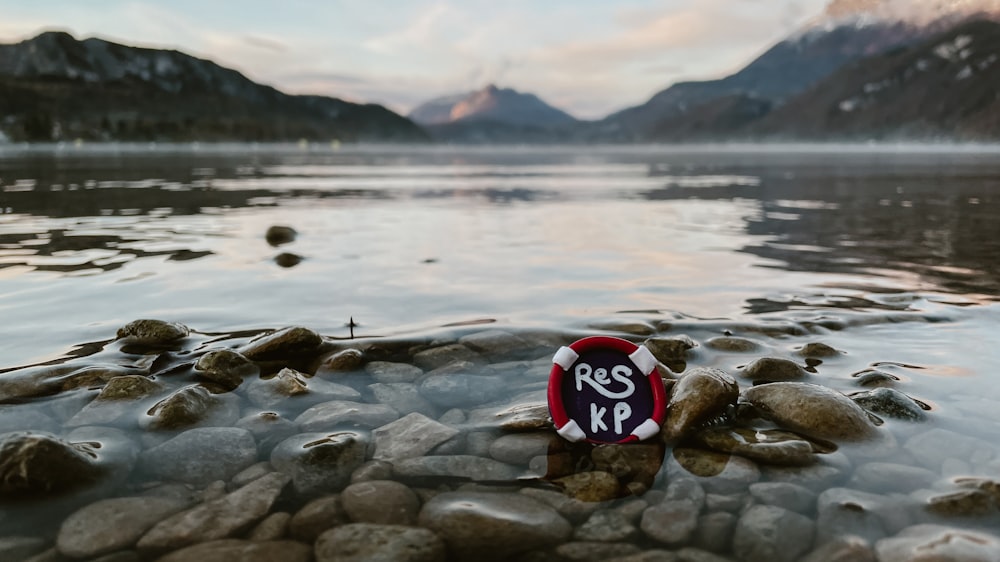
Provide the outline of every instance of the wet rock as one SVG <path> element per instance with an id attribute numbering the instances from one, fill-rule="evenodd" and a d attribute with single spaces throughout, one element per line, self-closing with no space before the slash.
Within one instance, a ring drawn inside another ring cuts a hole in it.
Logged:
<path id="1" fill-rule="evenodd" d="M 275 247 L 293 242 L 297 236 L 297 231 L 292 227 L 281 225 L 271 225 L 265 233 L 265 239 L 268 244 Z"/>
<path id="2" fill-rule="evenodd" d="M 448 375 L 432 375 L 425 378 L 419 385 L 419 391 L 422 396 L 434 404 L 448 408 L 455 407 L 469 407 L 489 402 L 499 397 L 509 390 L 507 383 L 503 380 L 497 377 L 456 374 Z"/>
<path id="3" fill-rule="evenodd" d="M 1000 541 L 994 536 L 983 532 L 954 528 L 938 525 L 923 524 L 907 528 L 894 537 L 881 539 L 875 545 L 876 556 L 880 562 L 908 562 L 916 560 L 992 561 L 1000 559 Z"/>
<path id="4" fill-rule="evenodd" d="M 744 491 L 751 484 L 760 480 L 760 470 L 755 463 L 742 457 L 698 449 L 684 448 L 675 448 L 667 463 L 667 471 L 670 478 L 694 478 L 708 493 L 727 494 Z"/>
<path id="5" fill-rule="evenodd" d="M 163 389 L 163 385 L 145 376 L 137 375 L 124 375 L 115 377 L 109 380 L 95 400 L 104 402 L 117 401 L 132 401 L 142 399 L 154 395 Z"/>
<path id="6" fill-rule="evenodd" d="M 339 400 L 359 400 L 362 394 L 350 387 L 320 379 L 310 378 L 305 374 L 290 368 L 283 368 L 277 374 L 267 379 L 258 379 L 249 384 L 246 390 L 247 397 L 251 403 L 263 408 L 271 408 L 285 403 L 291 399 L 304 406 L 309 403 L 324 402 Z"/>
<path id="7" fill-rule="evenodd" d="M 237 388 L 245 378 L 256 376 L 259 372 L 258 367 L 250 360 L 238 352 L 226 349 L 210 351 L 199 358 L 195 365 L 196 372 L 202 377 L 218 384 L 229 390 Z"/>
<path id="8" fill-rule="evenodd" d="M 508 481 L 515 480 L 519 475 L 519 471 L 514 467 L 494 460 L 472 455 L 452 455 L 450 456 L 432 456 L 402 459 L 394 462 L 394 468 L 396 475 L 402 478 L 437 477 L 465 478 L 474 481 Z"/>
<path id="9" fill-rule="evenodd" d="M 598 502 L 611 500 L 622 496 L 621 486 L 617 478 L 609 473 L 601 471 L 586 471 L 572 474 L 553 480 L 553 483 L 561 487 L 566 495 L 580 501 L 589 502 Z"/>
<path id="10" fill-rule="evenodd" d="M 135 401 L 154 395 L 162 391 L 163 385 L 144 376 L 135 375 L 113 377 L 102 390 L 100 394 L 66 422 L 66 426 L 75 427 L 86 425 L 110 425 L 133 415 L 136 408 Z"/>
<path id="11" fill-rule="evenodd" d="M 267 541 L 257 541 L 233 539 L 223 539 L 205 542 L 177 550 L 157 560 L 157 562 L 229 562 L 233 561 L 248 562 L 271 562 L 279 560 L 283 562 L 310 562 L 314 559 L 312 546 L 294 541 L 283 540 Z"/>
<path id="12" fill-rule="evenodd" d="M 904 447 L 922 466 L 933 471 L 940 471 L 946 459 L 963 459 L 967 460 L 978 459 L 982 460 L 996 458 L 997 452 L 993 444 L 984 440 L 940 428 L 934 428 L 929 430 L 920 432 L 907 440 Z"/>
<path id="13" fill-rule="evenodd" d="M 171 344 L 190 335 L 190 330 L 183 324 L 150 319 L 141 319 L 130 322 L 117 331 L 117 338 L 132 344 L 158 346 Z"/>
<path id="14" fill-rule="evenodd" d="M 535 349 L 537 346 L 524 338 L 503 330 L 487 330 L 460 337 L 458 343 L 478 353 L 491 357 L 513 357 L 521 355 L 526 350 Z"/>
<path id="15" fill-rule="evenodd" d="M 738 519 L 734 514 L 726 512 L 714 512 L 699 517 L 694 538 L 694 543 L 703 549 L 717 553 L 726 552 L 730 550 L 735 527 Z"/>
<path id="16" fill-rule="evenodd" d="M 107 474 L 108 468 L 98 462 L 98 454 L 89 443 L 72 443 L 47 433 L 25 431 L 0 434 L 0 498 L 9 498 L 55 494 L 94 483 Z"/>
<path id="17" fill-rule="evenodd" d="M 329 528 L 349 522 L 349 518 L 344 510 L 339 495 L 329 495 L 312 500 L 295 513 L 289 522 L 289 534 L 294 538 L 301 541 L 312 543 L 321 534 Z"/>
<path id="18" fill-rule="evenodd" d="M 729 336 L 721 336 L 712 338 L 705 342 L 706 347 L 717 351 L 746 353 L 760 350 L 761 346 L 757 343 L 751 340 L 745 338 Z"/>
<path id="19" fill-rule="evenodd" d="M 647 322 L 635 320 L 614 320 L 599 321 L 589 324 L 588 328 L 641 336 L 648 336 L 656 333 L 656 328 L 651 324 Z"/>
<path id="20" fill-rule="evenodd" d="M 238 350 L 249 360 L 257 361 L 291 358 L 305 354 L 314 353 L 322 343 L 322 336 L 312 330 L 302 327 L 288 327 L 256 337 Z"/>
<path id="21" fill-rule="evenodd" d="M 594 542 L 590 541 L 564 543 L 555 548 L 555 553 L 560 560 L 575 561 L 589 561 L 602 562 L 614 558 L 635 554 L 640 551 L 639 547 L 631 544 Z"/>
<path id="22" fill-rule="evenodd" d="M 857 386 L 870 387 L 881 387 L 890 388 L 894 386 L 899 382 L 899 378 L 892 374 L 877 370 L 869 369 L 853 374 Z"/>
<path id="23" fill-rule="evenodd" d="M 720 427 L 702 430 L 695 436 L 698 442 L 715 451 L 739 455 L 763 464 L 793 466 L 806 466 L 816 462 L 816 454 L 831 452 L 834 448 L 809 441 L 793 433 L 777 430 L 756 430 L 745 428 Z"/>
<path id="24" fill-rule="evenodd" d="M 817 502 L 817 521 L 818 529 L 817 542 L 822 543 L 839 536 L 854 535 L 872 541 L 892 534 L 910 524 L 910 513 L 915 510 L 903 503 L 901 499 L 844 488 L 830 488 L 819 495 Z"/>
<path id="25" fill-rule="evenodd" d="M 296 424 L 274 412 L 258 412 L 246 416 L 240 419 L 235 423 L 236 427 L 250 431 L 257 443 L 259 453 L 266 458 L 277 444 L 298 432 L 298 428 Z"/>
<path id="26" fill-rule="evenodd" d="M 819 385 L 793 382 L 777 382 L 748 388 L 743 393 L 743 398 L 770 420 L 784 428 L 819 439 L 838 441 L 857 441 L 878 437 L 877 430 L 864 410 L 843 394 Z"/>
<path id="27" fill-rule="evenodd" d="M 351 476 L 351 482 L 356 483 L 377 480 L 388 480 L 392 478 L 393 474 L 393 466 L 390 462 L 378 460 L 371 460 L 364 463 L 355 470 Z"/>
<path id="28" fill-rule="evenodd" d="M 647 339 L 643 344 L 654 356 L 657 360 L 665 364 L 674 372 L 683 372 L 686 368 L 687 352 L 698 345 L 690 338 L 691 337 L 683 336 L 665 337 L 655 337 Z"/>
<path id="29" fill-rule="evenodd" d="M 872 462 L 859 466 L 856 470 L 851 480 L 851 487 L 872 492 L 885 493 L 908 493 L 914 490 L 928 487 L 939 478 L 939 474 L 923 468 L 895 463 L 877 462 Z"/>
<path id="30" fill-rule="evenodd" d="M 140 551 L 155 551 L 180 548 L 192 544 L 230 537 L 237 533 L 250 527 L 265 516 L 289 481 L 288 476 L 280 473 L 271 473 L 221 498 L 204 503 L 166 518 L 151 528 L 139 541 L 137 546 Z"/>
<path id="31" fill-rule="evenodd" d="M 805 514 L 811 514 L 816 504 L 817 494 L 805 487 L 785 482 L 760 482 L 749 485 L 749 491 L 752 497 L 761 504 L 774 506 L 798 513 Z"/>
<path id="32" fill-rule="evenodd" d="M 230 490 L 241 487 L 253 481 L 274 471 L 269 462 L 263 461 L 254 464 L 241 471 L 232 477 L 230 484 Z"/>
<path id="33" fill-rule="evenodd" d="M 850 466 L 845 467 L 837 463 L 827 463 L 822 461 L 812 465 L 796 467 L 786 466 L 764 466 L 763 470 L 766 480 L 800 485 L 809 489 L 819 491 L 841 484 L 849 472 Z"/>
<path id="34" fill-rule="evenodd" d="M 595 470 L 607 472 L 611 474 L 624 482 L 632 480 L 644 480 L 651 484 L 662 465 L 664 450 L 662 444 L 653 442 L 633 443 L 625 445 L 615 444 L 606 444 L 595 446 L 589 454 Z"/>
<path id="35" fill-rule="evenodd" d="M 375 445 L 374 459 L 392 462 L 408 458 L 423 456 L 439 445 L 444 443 L 458 434 L 458 430 L 435 421 L 419 413 L 412 413 L 393 422 L 380 427 L 373 432 L 373 437 Z"/>
<path id="36" fill-rule="evenodd" d="M 597 510 L 585 522 L 578 527 L 574 533 L 574 538 L 581 541 L 618 542 L 633 541 L 638 537 L 639 531 L 627 517 L 618 511 L 606 510 Z"/>
<path id="37" fill-rule="evenodd" d="M 481 425 L 506 431 L 516 432 L 543 429 L 549 429 L 553 427 L 546 402 L 539 403 L 529 403 L 473 410 L 468 417 L 468 422 L 473 425 Z"/>
<path id="38" fill-rule="evenodd" d="M 927 416 L 925 411 L 918 402 L 903 393 L 891 388 L 879 388 L 872 390 L 853 394 L 849 397 L 869 412 L 882 416 L 910 421 L 924 421 Z"/>
<path id="39" fill-rule="evenodd" d="M 432 530 L 444 539 L 453 555 L 458 559 L 504 559 L 521 552 L 554 546 L 567 540 L 573 531 L 571 525 L 551 507 L 521 494 L 500 494 L 469 492 L 450 492 L 437 495 L 423 506 L 419 516 L 420 525 Z"/>
<path id="40" fill-rule="evenodd" d="M 555 451 L 563 449 L 563 443 L 556 434 L 549 432 L 533 432 L 529 433 L 519 433 L 502 435 L 490 444 L 489 452 L 491 457 L 502 462 L 517 465 L 527 465 L 532 458 L 541 455 L 546 455 L 551 451 Z"/>
<path id="41" fill-rule="evenodd" d="M 927 511 L 945 517 L 981 517 L 994 513 L 998 508 L 992 495 L 984 491 L 976 489 L 966 489 L 935 495 L 928 498 L 926 505 Z"/>
<path id="42" fill-rule="evenodd" d="M 461 344 L 457 343 L 453 343 L 424 350 L 413 355 L 413 362 L 418 366 L 427 370 L 434 370 L 458 362 L 482 363 L 483 359 L 480 355 Z"/>
<path id="43" fill-rule="evenodd" d="M 701 424 L 723 413 L 728 405 L 735 403 L 739 395 L 739 387 L 733 378 L 722 370 L 699 367 L 692 369 L 674 384 L 671 390 L 665 418 L 661 433 L 668 442 L 676 442 L 693 431 Z"/>
<path id="44" fill-rule="evenodd" d="M 279 266 L 283 268 L 290 268 L 298 265 L 305 259 L 301 255 L 289 252 L 281 252 L 273 258 L 274 262 Z"/>
<path id="45" fill-rule="evenodd" d="M 359 349 L 349 348 L 335 352 L 321 361 L 317 371 L 317 375 L 322 373 L 339 374 L 354 372 L 362 369 L 364 362 L 364 355 Z"/>
<path id="46" fill-rule="evenodd" d="M 739 560 L 750 562 L 793 562 L 812 547 L 816 524 L 807 517 L 775 506 L 756 505 L 750 508 L 739 518 L 733 538 L 733 552 Z"/>
<path id="47" fill-rule="evenodd" d="M 404 560 L 412 562 L 445 562 L 447 555 L 444 541 L 433 532 L 427 529 L 394 525 L 383 525 L 363 523 L 353 523 L 331 529 L 323 533 L 315 543 L 316 562 L 366 562 L 374 560 Z"/>
<path id="48" fill-rule="evenodd" d="M 302 433 L 289 438 L 277 445 L 271 453 L 270 462 L 275 469 L 291 477 L 294 490 L 303 497 L 339 491 L 349 484 L 351 473 L 365 461 L 366 444 L 362 434 L 349 431 L 342 431 L 335 433 Z"/>
<path id="49" fill-rule="evenodd" d="M 835 538 L 818 547 L 802 558 L 802 562 L 876 562 L 875 554 L 869 542 L 859 537 L 847 536 Z"/>
<path id="50" fill-rule="evenodd" d="M 12 562 L 21 562 L 45 551 L 49 542 L 40 537 L 28 536 L 6 536 L 0 538 L 0 560 Z"/>
<path id="51" fill-rule="evenodd" d="M 341 428 L 375 428 L 389 423 L 398 419 L 399 415 L 394 409 L 382 404 L 373 404 L 351 401 L 336 400 L 318 404 L 306 410 L 294 420 L 304 432 L 329 431 Z"/>
<path id="52" fill-rule="evenodd" d="M 368 385 L 376 401 L 392 408 L 401 414 L 407 414 L 417 412 L 430 417 L 435 417 L 438 409 L 420 394 L 417 385 L 410 383 L 377 383 Z"/>
<path id="53" fill-rule="evenodd" d="M 525 487 L 520 489 L 518 493 L 532 498 L 553 508 L 561 515 L 570 521 L 577 523 L 583 522 L 599 508 L 601 504 L 593 502 L 584 502 L 568 496 L 560 492 L 548 489 L 532 488 Z"/>
<path id="54" fill-rule="evenodd" d="M 826 344 L 819 342 L 810 342 L 803 346 L 797 353 L 801 356 L 809 358 L 825 358 L 839 356 L 841 352 Z"/>
<path id="55" fill-rule="evenodd" d="M 73 558 L 89 558 L 133 547 L 143 534 L 155 524 L 187 507 L 188 502 L 173 498 L 153 497 L 120 497 L 98 501 L 75 512 L 64 521 L 58 533 L 57 548 L 60 554 Z"/>
<path id="56" fill-rule="evenodd" d="M 227 480 L 257 461 L 257 448 L 252 434 L 243 428 L 210 427 L 192 429 L 181 433 L 169 440 L 145 451 L 139 456 L 139 469 L 152 477 L 199 485 L 203 485 L 216 480 Z"/>
<path id="57" fill-rule="evenodd" d="M 798 364 L 788 359 L 772 357 L 763 357 L 755 360 L 745 366 L 740 373 L 742 377 L 752 381 L 796 381 L 809 377 L 808 373 Z"/>
<path id="58" fill-rule="evenodd" d="M 273 541 L 282 539 L 286 536 L 287 526 L 292 514 L 285 512 L 274 512 L 269 515 L 259 522 L 247 536 L 250 541 Z"/>
<path id="59" fill-rule="evenodd" d="M 955 479 L 955 484 L 961 488 L 979 490 L 983 491 L 989 494 L 1000 508 L 1000 482 L 989 478 L 979 477 L 961 477 Z"/>
<path id="60" fill-rule="evenodd" d="M 672 546 L 684 545 L 690 542 L 697 527 L 700 508 L 695 502 L 688 500 L 667 500 L 648 508 L 643 512 L 640 527 L 647 536 L 658 542 Z"/>
<path id="61" fill-rule="evenodd" d="M 383 361 L 373 361 L 365 365 L 365 370 L 376 382 L 383 383 L 411 383 L 415 381 L 423 375 L 424 371 L 418 367 L 405 363 L 399 363 Z"/>
<path id="62" fill-rule="evenodd" d="M 344 510 L 352 521 L 388 525 L 415 525 L 420 506 L 420 500 L 410 488 L 401 483 L 388 480 L 353 483 L 341 492 L 341 500 Z"/>
<path id="63" fill-rule="evenodd" d="M 238 417 L 238 406 L 232 401 L 210 393 L 208 389 L 200 385 L 189 385 L 175 391 L 149 409 L 139 420 L 140 426 L 148 430 L 174 430 L 197 425 L 231 425 Z"/>

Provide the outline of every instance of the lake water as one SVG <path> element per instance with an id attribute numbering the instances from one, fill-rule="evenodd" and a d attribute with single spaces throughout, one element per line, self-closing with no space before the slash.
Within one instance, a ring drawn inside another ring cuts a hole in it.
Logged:
<path id="1" fill-rule="evenodd" d="M 896 377 L 897 389 L 927 405 L 927 420 L 919 424 L 888 419 L 885 426 L 906 455 L 897 464 L 919 464 L 913 438 L 932 430 L 969 437 L 971 449 L 921 463 L 941 478 L 903 491 L 912 513 L 922 513 L 918 497 L 927 490 L 951 490 L 948 479 L 966 475 L 1000 480 L 1000 452 L 976 448 L 1000 436 L 1000 346 L 995 345 L 1000 319 L 1000 149 L 996 146 L 828 146 L 417 147 L 403 146 L 36 146 L 0 145 L 0 371 L 0 378 L 16 376 L 19 368 L 102 351 L 105 362 L 117 329 L 140 317 L 180 322 L 199 334 L 235 338 L 287 326 L 306 326 L 336 342 L 377 338 L 450 341 L 481 329 L 576 336 L 600 333 L 645 339 L 644 326 L 662 336 L 688 335 L 698 345 L 687 354 L 689 365 L 721 368 L 733 375 L 758 356 L 788 357 L 810 367 L 810 381 L 847 393 L 862 391 L 853 375 L 875 369 Z M 711 351 L 704 342 L 729 333 L 759 344 L 757 353 Z M 972 529 L 993 521 L 995 507 L 931 522 Z M 809 342 L 823 342 L 841 353 L 826 361 L 806 363 L 795 352 Z M 292 226 L 298 234 L 289 243 L 270 245 L 264 235 L 274 225 Z M 657 541 L 641 536 L 630 541 L 645 547 Z M 872 545 L 900 529 L 867 538 Z M 537 359 L 556 350 L 540 345 Z M 865 463 L 848 454 L 855 469 Z"/>

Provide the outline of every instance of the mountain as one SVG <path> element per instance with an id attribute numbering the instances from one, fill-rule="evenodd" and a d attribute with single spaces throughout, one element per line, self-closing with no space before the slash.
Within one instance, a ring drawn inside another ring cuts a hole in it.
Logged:
<path id="1" fill-rule="evenodd" d="M 269 86 L 255 83 L 237 71 L 176 51 L 132 47 L 94 38 L 79 40 L 65 32 L 46 32 L 20 43 L 0 45 L 0 115 L 4 115 L 0 131 L 12 139 L 37 141 L 79 138 L 101 140 L 206 140 L 273 141 L 301 139 L 359 141 L 426 141 L 426 133 L 417 125 L 379 105 L 357 104 L 330 97 L 289 95 Z"/>
<path id="2" fill-rule="evenodd" d="M 754 137 L 853 140 L 882 139 L 917 139 L 996 140 L 1000 127 L 1000 22 L 980 20 L 964 23 L 909 48 L 896 50 L 850 63 L 746 129 Z"/>
<path id="3" fill-rule="evenodd" d="M 425 127 L 435 139 L 453 142 L 554 142 L 571 140 L 571 131 L 577 120 L 570 115 L 548 104 L 533 94 L 520 92 L 509 88 L 500 88 L 491 84 L 477 91 L 434 99 L 415 108 L 409 115 L 411 119 Z"/>

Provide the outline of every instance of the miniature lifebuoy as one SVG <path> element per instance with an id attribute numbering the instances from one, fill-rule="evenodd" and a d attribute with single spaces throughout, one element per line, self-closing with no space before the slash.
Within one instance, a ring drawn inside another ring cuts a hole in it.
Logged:
<path id="1" fill-rule="evenodd" d="M 555 353 L 548 386 L 548 401 L 550 413 L 559 435 L 571 442 L 584 441 L 595 443 L 623 443 L 641 441 L 657 435 L 664 420 L 667 401 L 663 383 L 656 369 L 657 361 L 647 348 L 619 338 L 604 336 L 591 336 L 562 347 Z"/>

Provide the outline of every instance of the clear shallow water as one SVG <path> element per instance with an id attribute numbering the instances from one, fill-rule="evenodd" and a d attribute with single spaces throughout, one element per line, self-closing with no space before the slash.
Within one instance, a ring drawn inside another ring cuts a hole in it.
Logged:
<path id="1" fill-rule="evenodd" d="M 845 353 L 818 366 L 817 382 L 847 392 L 859 390 L 852 375 L 873 366 L 903 379 L 900 389 L 932 406 L 928 424 L 993 441 L 1000 430 L 1000 389 L 993 376 L 1000 364 L 995 338 L 1000 290 L 1000 147 L 747 146 L 564 148 L 328 147 L 86 147 L 0 147 L 0 370 L 56 359 L 82 344 L 110 340 L 118 328 L 136 318 L 164 318 L 209 334 L 303 325 L 333 338 L 347 338 L 352 317 L 359 336 L 458 337 L 447 325 L 489 320 L 502 329 L 594 333 L 592 326 L 608 322 L 658 324 L 663 335 L 688 334 L 700 343 L 727 332 L 755 339 L 763 347 L 753 355 L 694 349 L 688 363 L 736 371 L 762 354 L 790 357 L 808 341 L 821 341 Z M 271 225 L 292 225 L 299 234 L 293 242 L 273 248 L 263 237 Z M 913 426 L 891 421 L 901 443 L 913 435 Z M 284 252 L 302 258 L 293 266 L 277 257 Z M 995 469 L 981 463 L 967 470 L 979 474 Z"/>

